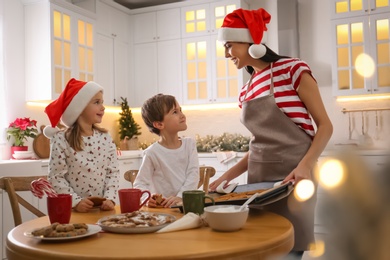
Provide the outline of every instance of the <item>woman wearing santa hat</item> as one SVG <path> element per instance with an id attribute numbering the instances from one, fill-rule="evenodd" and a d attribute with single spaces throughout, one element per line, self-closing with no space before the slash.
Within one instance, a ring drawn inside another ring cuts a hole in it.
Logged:
<path id="1" fill-rule="evenodd" d="M 241 121 L 253 135 L 250 145 L 250 149 L 246 156 L 214 182 L 210 184 L 210 190 L 215 190 L 222 181 L 230 181 L 248 170 L 248 183 L 254 183 L 268 181 L 298 182 L 304 179 L 311 180 L 316 183 L 313 175 L 317 160 L 327 144 L 332 134 L 333 127 L 324 107 L 316 81 L 309 66 L 302 60 L 278 55 L 261 42 L 266 26 L 270 21 L 271 17 L 264 9 L 252 10 L 237 9 L 225 17 L 222 27 L 219 31 L 218 40 L 223 42 L 225 49 L 225 56 L 232 60 L 238 69 L 245 68 L 251 76 L 250 80 L 243 87 L 239 96 L 239 105 L 242 109 Z M 300 258 L 314 240 L 314 209 L 316 200 L 315 196 L 306 202 L 298 202 L 292 194 L 288 197 L 264 208 L 280 214 L 288 218 L 294 226 L 295 242 L 292 254 Z"/>
<path id="2" fill-rule="evenodd" d="M 72 194 L 72 205 L 75 210 L 81 212 L 86 212 L 98 204 L 102 210 L 112 210 L 115 205 L 114 201 L 119 184 L 119 171 L 116 152 L 116 147 L 109 133 L 98 125 L 102 120 L 105 108 L 103 104 L 103 88 L 95 82 L 87 82 L 71 79 L 58 99 L 49 104 L 45 110 L 52 125 L 45 127 L 44 133 L 50 140 L 49 180 L 57 193 L 63 193 Z M 60 121 L 67 127 L 62 130 L 56 127 Z"/>

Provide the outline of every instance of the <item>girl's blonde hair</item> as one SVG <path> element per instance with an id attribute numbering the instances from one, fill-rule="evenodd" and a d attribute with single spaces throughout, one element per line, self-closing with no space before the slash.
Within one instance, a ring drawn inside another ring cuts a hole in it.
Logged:
<path id="1" fill-rule="evenodd" d="M 80 125 L 76 121 L 73 125 L 65 130 L 65 137 L 71 147 L 76 151 L 83 151 L 84 147 L 84 144 L 81 133 L 81 129 Z M 99 125 L 93 124 L 92 126 L 93 130 L 96 130 L 101 133 L 108 133 L 107 129 L 97 126 Z"/>

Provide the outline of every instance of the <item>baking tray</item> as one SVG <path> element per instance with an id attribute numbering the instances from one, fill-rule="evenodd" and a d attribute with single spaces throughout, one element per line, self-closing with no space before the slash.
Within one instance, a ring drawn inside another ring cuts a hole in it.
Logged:
<path id="1" fill-rule="evenodd" d="M 259 182 L 261 183 L 246 184 L 242 185 L 238 185 L 233 191 L 238 193 L 262 189 L 267 189 L 258 195 L 249 205 L 253 205 L 262 206 L 270 204 L 282 199 L 286 197 L 290 194 L 293 189 L 293 184 L 290 182 L 274 187 L 275 182 Z M 222 201 L 216 201 L 214 205 L 241 205 L 245 203 L 248 198 L 244 198 L 242 199 Z M 216 198 L 226 194 L 212 193 L 207 194 L 212 198 Z M 206 200 L 205 206 L 213 205 L 210 200 Z M 173 208 L 180 208 L 181 212 L 183 210 L 181 205 L 179 206 L 173 206 Z"/>

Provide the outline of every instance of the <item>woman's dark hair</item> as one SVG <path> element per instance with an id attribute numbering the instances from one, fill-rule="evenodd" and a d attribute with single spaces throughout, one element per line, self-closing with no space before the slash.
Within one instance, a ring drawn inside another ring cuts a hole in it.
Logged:
<path id="1" fill-rule="evenodd" d="M 280 59 L 285 58 L 291 58 L 288 56 L 283 56 L 278 54 L 269 48 L 267 45 L 263 44 L 266 48 L 266 54 L 262 57 L 259 59 L 266 62 L 274 62 Z M 254 71 L 253 67 L 249 66 L 246 66 L 245 68 L 247 72 L 251 75 L 252 75 Z M 251 43 L 250 45 L 252 45 Z"/>

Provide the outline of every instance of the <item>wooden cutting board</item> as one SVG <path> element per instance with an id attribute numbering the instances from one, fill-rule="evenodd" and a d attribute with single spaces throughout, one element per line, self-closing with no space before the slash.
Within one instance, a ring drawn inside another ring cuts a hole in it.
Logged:
<path id="1" fill-rule="evenodd" d="M 50 139 L 48 139 L 43 133 L 43 129 L 45 128 L 45 124 L 40 127 L 41 133 L 37 135 L 37 136 L 33 141 L 33 149 L 36 155 L 40 158 L 49 158 L 50 154 Z"/>

